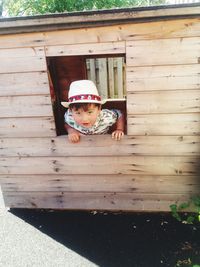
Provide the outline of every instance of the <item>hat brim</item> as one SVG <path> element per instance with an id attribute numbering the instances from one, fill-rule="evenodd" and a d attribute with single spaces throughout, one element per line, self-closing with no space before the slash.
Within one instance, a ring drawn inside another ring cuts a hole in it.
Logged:
<path id="1" fill-rule="evenodd" d="M 65 107 L 66 108 L 68 108 L 70 104 L 81 103 L 89 103 L 94 104 L 92 103 L 97 104 L 101 104 L 102 105 L 106 103 L 107 101 L 107 99 L 105 99 L 101 101 L 92 100 L 88 101 L 89 100 L 79 100 L 72 102 L 61 102 L 61 105 Z"/>

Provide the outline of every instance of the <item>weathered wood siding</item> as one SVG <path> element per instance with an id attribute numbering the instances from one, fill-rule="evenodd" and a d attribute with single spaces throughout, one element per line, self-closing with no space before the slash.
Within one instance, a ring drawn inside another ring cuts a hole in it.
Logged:
<path id="1" fill-rule="evenodd" d="M 187 199 L 191 195 L 199 192 L 200 154 L 200 86 L 199 61 L 200 20 L 195 18 L 183 19 L 92 28 L 21 34 L 0 36 L 0 156 L 0 181 L 6 206 L 15 207 L 38 208 L 87 209 L 146 211 L 167 211 L 171 203 Z M 82 138 L 80 144 L 69 144 L 66 136 L 56 136 L 54 119 L 51 104 L 46 62 L 46 56 L 105 54 L 126 54 L 127 85 L 127 109 L 128 135 L 120 142 L 113 141 L 110 136 L 87 136 Z"/>

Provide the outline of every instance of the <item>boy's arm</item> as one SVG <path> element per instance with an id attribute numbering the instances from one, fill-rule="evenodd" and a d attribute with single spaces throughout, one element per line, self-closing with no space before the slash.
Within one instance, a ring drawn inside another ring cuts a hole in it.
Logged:
<path id="1" fill-rule="evenodd" d="M 118 119 L 116 123 L 116 130 L 120 130 L 124 132 L 124 127 L 125 121 L 123 113 Z"/>
<path id="2" fill-rule="evenodd" d="M 114 132 L 112 134 L 112 138 L 116 140 L 120 140 L 124 135 L 124 129 L 125 121 L 123 113 L 118 119 L 116 123 L 116 128 Z"/>
<path id="3" fill-rule="evenodd" d="M 66 123 L 64 125 L 65 129 L 68 133 L 68 138 L 70 142 L 75 143 L 79 142 L 80 140 L 80 133 L 78 131 L 71 127 Z"/>

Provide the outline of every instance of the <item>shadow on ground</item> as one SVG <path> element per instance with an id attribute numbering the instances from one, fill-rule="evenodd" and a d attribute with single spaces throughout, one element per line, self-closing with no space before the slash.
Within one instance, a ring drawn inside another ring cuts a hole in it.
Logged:
<path id="1" fill-rule="evenodd" d="M 175 220 L 170 214 L 130 213 L 121 213 L 117 214 L 109 213 L 95 213 L 72 211 L 57 211 L 39 210 L 17 209 L 11 209 L 11 213 L 19 217 L 62 244 L 93 262 L 102 267 L 153 267 L 168 266 L 172 267 L 179 266 L 193 266 L 193 264 L 200 264 L 200 226 L 185 225 Z"/>

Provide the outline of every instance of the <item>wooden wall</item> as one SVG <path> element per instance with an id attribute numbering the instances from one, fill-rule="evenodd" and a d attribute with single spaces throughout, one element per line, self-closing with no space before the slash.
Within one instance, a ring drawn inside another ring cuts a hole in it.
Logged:
<path id="1" fill-rule="evenodd" d="M 0 37 L 0 154 L 0 182 L 3 193 L 5 205 L 11 207 L 40 208 L 121 210 L 138 211 L 168 211 L 171 203 L 187 199 L 190 195 L 199 193 L 200 181 L 199 177 L 200 157 L 200 90 L 199 55 L 200 23 L 199 19 L 193 18 L 132 24 L 114 26 L 49 32 L 6 35 Z M 51 103 L 46 62 L 46 57 L 52 56 L 116 54 L 126 54 L 127 82 L 127 111 L 128 135 L 120 142 L 113 141 L 110 136 L 87 136 L 83 137 L 80 144 L 69 144 L 66 136 L 57 137 Z"/>

